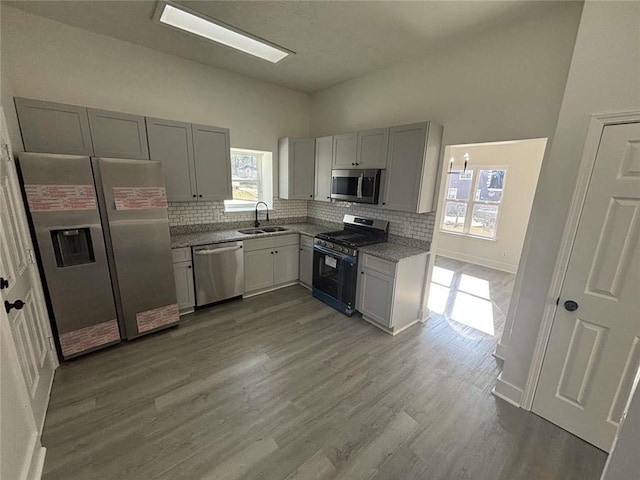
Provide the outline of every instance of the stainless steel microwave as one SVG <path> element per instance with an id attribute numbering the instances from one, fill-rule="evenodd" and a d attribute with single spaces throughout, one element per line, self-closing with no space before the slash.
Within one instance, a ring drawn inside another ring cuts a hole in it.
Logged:
<path id="1" fill-rule="evenodd" d="M 331 198 L 337 200 L 351 202 L 377 204 L 379 196 L 380 187 L 381 169 L 359 170 L 351 169 L 349 170 L 332 170 Z"/>

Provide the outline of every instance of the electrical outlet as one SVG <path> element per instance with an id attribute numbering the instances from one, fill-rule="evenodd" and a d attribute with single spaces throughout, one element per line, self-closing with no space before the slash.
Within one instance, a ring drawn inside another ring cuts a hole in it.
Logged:
<path id="1" fill-rule="evenodd" d="M 503 257 L 507 257 L 508 252 L 507 251 L 503 251 L 502 255 Z"/>

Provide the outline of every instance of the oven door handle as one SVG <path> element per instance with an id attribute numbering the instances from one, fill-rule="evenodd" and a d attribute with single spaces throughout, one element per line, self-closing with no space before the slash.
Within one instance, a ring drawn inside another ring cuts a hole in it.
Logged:
<path id="1" fill-rule="evenodd" d="M 358 178 L 357 192 L 357 196 L 358 198 L 362 198 L 362 191 L 363 185 L 364 173 L 361 173 Z"/>
<path id="2" fill-rule="evenodd" d="M 315 245 L 314 250 L 337 259 L 344 260 L 348 261 L 355 264 L 356 258 L 350 255 L 342 254 L 338 253 L 317 245 Z"/>

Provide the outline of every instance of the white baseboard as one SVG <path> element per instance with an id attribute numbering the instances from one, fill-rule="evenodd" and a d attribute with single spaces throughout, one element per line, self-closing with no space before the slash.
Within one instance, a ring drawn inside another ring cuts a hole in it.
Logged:
<path id="1" fill-rule="evenodd" d="M 507 346 L 502 344 L 503 343 L 498 343 L 493 354 L 494 357 L 503 361 L 505 360 L 506 355 L 508 347 Z"/>
<path id="2" fill-rule="evenodd" d="M 40 480 L 42 476 L 44 464 L 46 453 L 46 448 L 39 445 L 39 440 L 38 443 L 38 447 L 33 449 L 30 464 L 27 475 L 26 480 Z"/>
<path id="3" fill-rule="evenodd" d="M 492 394 L 501 399 L 519 408 L 521 407 L 521 403 L 523 390 L 502 379 L 502 374 L 500 374 L 496 381 L 495 387 L 492 390 Z"/>
<path id="4" fill-rule="evenodd" d="M 243 294 L 241 298 L 249 298 L 254 296 L 259 295 L 291 286 L 301 284 L 297 280 L 295 281 L 285 283 L 259 290 L 257 290 Z"/>
<path id="5" fill-rule="evenodd" d="M 443 249 L 437 249 L 437 255 L 452 259 L 474 264 L 514 274 L 517 272 L 518 265 L 513 265 L 508 263 L 492 260 L 463 253 L 456 252 Z"/>

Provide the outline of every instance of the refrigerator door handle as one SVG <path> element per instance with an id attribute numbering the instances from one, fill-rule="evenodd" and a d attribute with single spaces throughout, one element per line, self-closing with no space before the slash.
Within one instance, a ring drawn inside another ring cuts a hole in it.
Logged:
<path id="1" fill-rule="evenodd" d="M 210 255 L 217 254 L 225 252 L 234 251 L 238 250 L 242 248 L 242 246 L 236 246 L 232 247 L 227 247 L 216 249 L 209 249 L 195 250 L 194 253 L 196 255 Z"/>

